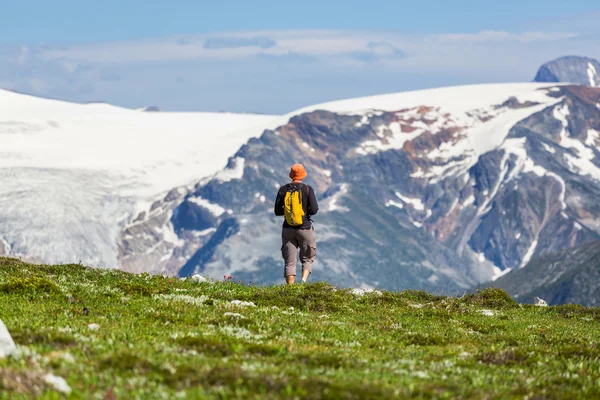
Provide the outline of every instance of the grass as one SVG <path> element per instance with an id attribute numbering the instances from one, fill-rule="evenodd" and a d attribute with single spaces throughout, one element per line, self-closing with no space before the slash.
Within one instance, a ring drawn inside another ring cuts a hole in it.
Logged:
<path id="1" fill-rule="evenodd" d="M 0 317 L 7 326 L 19 348 L 18 354 L 0 361 L 0 399 L 40 398 L 123 399 L 201 398 L 310 399 L 418 398 L 429 399 L 459 398 L 470 399 L 580 399 L 600 398 L 600 310 L 571 305 L 545 308 L 516 304 L 506 293 L 493 288 L 460 298 L 442 297 L 416 291 L 359 295 L 322 283 L 291 286 L 255 287 L 234 282 L 196 283 L 168 277 L 129 274 L 118 271 L 91 269 L 77 265 L 36 266 L 0 257 Z M 43 381 L 47 372 L 64 378 L 73 390 L 69 396 L 60 393 Z M 233 300 L 252 302 L 255 306 L 234 305 Z M 98 330 L 89 329 L 89 324 L 98 324 Z"/>

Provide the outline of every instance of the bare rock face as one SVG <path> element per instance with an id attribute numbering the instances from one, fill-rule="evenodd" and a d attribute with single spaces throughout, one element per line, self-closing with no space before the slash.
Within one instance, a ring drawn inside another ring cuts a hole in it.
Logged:
<path id="1" fill-rule="evenodd" d="M 600 87 L 600 62 L 592 58 L 572 56 L 567 56 L 556 59 L 543 65 L 538 71 L 534 81 L 537 82 L 560 82 L 571 83 L 595 87 Z"/>
<path id="2" fill-rule="evenodd" d="M 600 306 L 600 241 L 594 241 L 577 247 L 543 254 L 529 262 L 525 267 L 510 273 L 489 284 L 491 286 L 504 289 L 512 296 L 521 302 L 538 304 L 536 299 L 543 298 L 551 305 L 571 303 L 594 307 Z"/>

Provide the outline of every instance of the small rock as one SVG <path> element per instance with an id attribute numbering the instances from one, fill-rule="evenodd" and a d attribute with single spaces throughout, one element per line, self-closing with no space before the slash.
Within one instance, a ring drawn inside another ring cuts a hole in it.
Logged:
<path id="1" fill-rule="evenodd" d="M 16 346 L 8 330 L 1 319 L 0 322 L 0 359 L 12 355 L 16 350 Z"/>
<path id="2" fill-rule="evenodd" d="M 478 312 L 484 315 L 489 316 L 494 316 L 494 312 L 490 310 L 478 310 Z"/>
<path id="3" fill-rule="evenodd" d="M 191 280 L 194 282 L 201 283 L 207 282 L 208 280 L 202 276 L 198 274 L 191 276 Z"/>
<path id="4" fill-rule="evenodd" d="M 65 394 L 70 394 L 72 390 L 65 380 L 61 377 L 53 375 L 54 374 L 49 373 L 44 376 L 44 380 L 48 385 L 52 386 L 56 390 Z"/>
<path id="5" fill-rule="evenodd" d="M 97 330 L 101 327 L 98 324 L 92 323 L 88 325 L 88 328 L 91 330 Z"/>
<path id="6" fill-rule="evenodd" d="M 536 297 L 535 296 L 534 305 L 542 307 L 548 307 L 548 305 L 546 301 L 538 297 Z"/>

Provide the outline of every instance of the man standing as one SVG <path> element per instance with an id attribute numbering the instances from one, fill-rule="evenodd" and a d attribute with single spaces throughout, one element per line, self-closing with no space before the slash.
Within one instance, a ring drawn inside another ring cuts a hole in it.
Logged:
<path id="1" fill-rule="evenodd" d="M 285 261 L 284 275 L 287 284 L 293 284 L 296 276 L 296 263 L 298 248 L 300 251 L 300 258 L 302 265 L 302 281 L 306 282 L 312 271 L 313 263 L 316 257 L 316 241 L 311 219 L 318 211 L 318 206 L 313 188 L 303 183 L 307 175 L 305 168 L 300 164 L 296 164 L 291 167 L 290 176 L 292 182 L 283 186 L 279 189 L 275 203 L 274 211 L 276 216 L 285 216 L 282 233 L 282 255 Z"/>

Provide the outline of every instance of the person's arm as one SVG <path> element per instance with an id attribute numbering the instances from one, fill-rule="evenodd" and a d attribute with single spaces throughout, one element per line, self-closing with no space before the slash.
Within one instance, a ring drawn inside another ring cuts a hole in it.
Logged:
<path id="1" fill-rule="evenodd" d="M 283 188 L 278 191 L 274 207 L 274 212 L 276 216 L 283 216 L 284 214 L 284 195 Z"/>
<path id="2" fill-rule="evenodd" d="M 309 215 L 316 215 L 319 209 L 318 205 L 314 191 L 312 187 L 308 186 L 309 197 L 308 198 L 308 211 Z"/>

